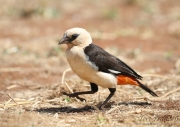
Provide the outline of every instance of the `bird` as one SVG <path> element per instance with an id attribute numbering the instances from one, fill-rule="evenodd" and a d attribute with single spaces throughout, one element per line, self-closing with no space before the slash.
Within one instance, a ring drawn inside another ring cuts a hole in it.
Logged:
<path id="1" fill-rule="evenodd" d="M 102 109 L 112 97 L 115 93 L 118 85 L 131 85 L 138 86 L 140 87 L 153 96 L 158 97 L 158 95 L 145 85 L 139 81 L 143 79 L 143 77 L 135 72 L 133 69 L 124 62 L 118 58 L 109 53 L 102 48 L 98 46 L 93 43 L 92 38 L 89 32 L 88 32 L 83 28 L 75 27 L 67 30 L 66 31 L 58 43 L 59 45 L 62 44 L 66 44 L 67 46 L 66 53 L 66 57 L 69 64 L 69 65 L 74 73 L 82 79 L 85 80 L 90 83 L 91 90 L 90 91 L 86 91 L 71 93 L 63 92 L 63 94 L 68 96 L 71 97 L 75 97 L 81 101 L 85 101 L 85 99 L 80 97 L 79 96 L 79 95 L 88 94 L 93 94 L 97 92 L 98 90 L 98 86 L 109 89 L 110 93 L 105 100 L 105 101 L 102 102 L 98 108 Z"/>

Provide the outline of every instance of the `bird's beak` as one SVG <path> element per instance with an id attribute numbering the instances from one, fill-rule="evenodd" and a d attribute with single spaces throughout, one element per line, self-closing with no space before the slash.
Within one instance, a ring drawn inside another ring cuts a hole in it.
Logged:
<path id="1" fill-rule="evenodd" d="M 58 44 L 67 44 L 67 43 L 69 40 L 69 38 L 65 36 L 63 36 L 60 40 Z"/>

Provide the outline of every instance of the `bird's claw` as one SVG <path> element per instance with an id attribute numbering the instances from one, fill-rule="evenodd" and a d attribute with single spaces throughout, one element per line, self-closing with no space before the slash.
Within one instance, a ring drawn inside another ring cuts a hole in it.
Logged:
<path id="1" fill-rule="evenodd" d="M 86 101 L 86 99 L 82 98 L 77 95 L 76 98 L 83 102 L 84 101 Z"/>
<path id="2" fill-rule="evenodd" d="M 68 96 L 71 95 L 65 92 L 63 92 L 62 91 L 63 95 L 66 95 Z"/>
<path id="3" fill-rule="evenodd" d="M 86 101 L 86 99 L 80 97 L 76 94 L 75 93 L 71 94 L 69 94 L 65 92 L 63 92 L 63 94 L 68 96 L 71 97 L 75 97 L 81 101 Z"/>

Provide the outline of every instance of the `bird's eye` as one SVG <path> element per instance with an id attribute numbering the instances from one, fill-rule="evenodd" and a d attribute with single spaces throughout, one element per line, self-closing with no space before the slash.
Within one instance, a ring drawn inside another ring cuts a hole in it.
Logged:
<path id="1" fill-rule="evenodd" d="M 74 40 L 81 34 L 73 34 L 72 37 L 73 41 Z"/>

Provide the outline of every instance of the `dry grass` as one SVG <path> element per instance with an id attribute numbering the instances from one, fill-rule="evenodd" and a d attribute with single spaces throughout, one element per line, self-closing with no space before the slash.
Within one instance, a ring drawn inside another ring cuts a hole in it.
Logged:
<path id="1" fill-rule="evenodd" d="M 6 102 L 0 104 L 1 114 L 0 112 L 1 120 L 1 126 L 7 126 L 11 127 L 22 126 L 81 126 L 119 126 L 124 125 L 149 126 L 147 125 L 155 126 L 159 125 L 172 126 L 180 126 L 180 102 L 178 98 L 180 97 L 179 92 L 180 88 L 175 89 L 167 92 L 167 93 L 161 90 L 156 90 L 161 97 L 155 98 L 149 97 L 149 95 L 145 95 L 144 91 L 141 91 L 141 95 L 135 97 L 133 93 L 135 92 L 139 94 L 138 89 L 134 91 L 130 88 L 118 88 L 115 96 L 110 102 L 104 109 L 99 111 L 95 106 L 98 102 L 102 102 L 107 95 L 108 95 L 108 91 L 101 89 L 100 88 L 100 92 L 91 96 L 85 95 L 85 96 L 88 101 L 84 103 L 72 98 L 69 98 L 60 94 L 58 89 L 66 91 L 78 90 L 76 91 L 83 90 L 88 84 L 76 78 L 72 80 L 61 81 L 66 83 L 67 86 L 61 84 L 59 88 L 59 85 L 54 86 L 53 91 L 46 96 L 27 99 L 13 98 L 7 93 L 10 99 Z M 153 81 L 151 77 L 151 83 L 154 85 L 150 85 L 154 90 L 156 86 L 163 88 L 158 84 L 162 84 L 165 80 L 156 76 Z M 166 87 L 171 87 L 171 83 L 176 84 L 178 78 L 178 74 L 177 77 L 174 76 L 171 78 L 166 79 Z M 78 84 L 84 86 L 84 88 L 77 88 L 76 85 Z M 158 83 L 155 79 L 159 79 Z M 144 81 L 148 84 L 148 80 Z M 123 92 L 128 90 L 130 92 Z M 45 88 L 44 91 L 48 91 Z"/>
<path id="2" fill-rule="evenodd" d="M 73 127 L 122 126 L 180 126 L 180 77 L 179 26 L 179 2 L 174 0 L 170 1 L 166 0 L 161 1 L 127 0 L 117 1 L 119 0 L 105 2 L 99 1 L 90 1 L 78 0 L 78 2 L 64 1 L 54 0 L 50 1 L 46 0 L 36 1 L 16 1 L 18 0 L 6 1 L 0 0 L 0 18 L 1 16 L 0 25 L 0 127 L 64 127 L 73 126 Z M 75 98 L 70 98 L 62 94 L 63 91 L 69 92 L 82 91 L 90 89 L 89 84 L 75 76 L 71 71 L 65 70 L 69 68 L 64 53 L 65 47 L 58 47 L 57 42 L 63 34 L 66 29 L 75 26 L 83 27 L 89 30 L 93 38 L 94 42 L 103 47 L 108 51 L 124 61 L 137 70 L 144 76 L 143 83 L 147 85 L 160 96 L 156 98 L 152 98 L 148 93 L 137 87 L 131 86 L 118 86 L 116 93 L 110 101 L 102 110 L 98 110 L 97 106 L 108 96 L 109 92 L 107 89 L 100 88 L 96 94 L 90 95 L 82 95 L 87 101 L 81 102 Z"/>

